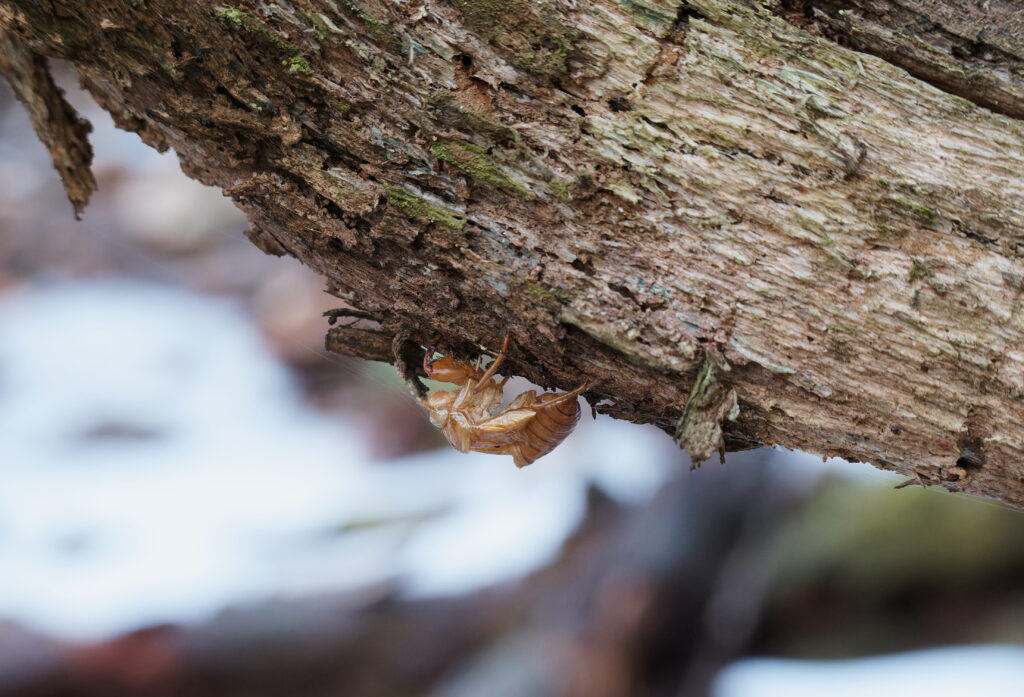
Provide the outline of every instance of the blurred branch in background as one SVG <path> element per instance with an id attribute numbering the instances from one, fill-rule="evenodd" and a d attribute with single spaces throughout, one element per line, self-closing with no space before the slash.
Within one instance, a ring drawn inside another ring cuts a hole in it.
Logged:
<path id="1" fill-rule="evenodd" d="M 592 489 L 586 519 L 555 562 L 523 580 L 460 597 L 428 600 L 405 599 L 394 588 L 378 587 L 348 594 L 268 603 L 229 610 L 202 626 L 152 628 L 92 646 L 57 645 L 7 627 L 4 644 L 26 653 L 35 644 L 45 646 L 50 659 L 22 672 L 16 691 L 9 671 L 5 695 L 311 695 L 467 697 L 471 695 L 589 697 L 620 695 L 706 695 L 720 669 L 743 656 L 760 653 L 809 657 L 862 655 L 952 642 L 1024 640 L 1024 521 L 1019 513 L 925 492 L 902 492 L 832 480 L 811 491 L 796 483 L 782 464 L 754 453 L 668 484 L 648 506 L 624 509 Z M 955 544 L 922 545 L 915 531 L 895 532 L 884 524 L 892 514 L 926 528 L 938 524 L 992 540 L 991 544 L 949 555 Z"/>

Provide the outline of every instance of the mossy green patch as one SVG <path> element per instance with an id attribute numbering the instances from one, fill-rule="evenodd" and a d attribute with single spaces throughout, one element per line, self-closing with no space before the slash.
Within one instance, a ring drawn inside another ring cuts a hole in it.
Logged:
<path id="1" fill-rule="evenodd" d="M 543 305 L 551 308 L 555 308 L 561 304 L 558 298 L 555 294 L 532 279 L 528 279 L 522 282 L 522 292 L 534 298 Z"/>
<path id="2" fill-rule="evenodd" d="M 379 43 L 394 50 L 401 50 L 402 46 L 402 42 L 400 38 L 391 31 L 391 22 L 379 18 L 372 14 L 363 11 L 359 16 L 369 32 Z"/>
<path id="3" fill-rule="evenodd" d="M 426 102 L 428 106 L 439 108 L 455 104 L 455 95 L 453 92 L 446 90 L 433 90 L 427 97 Z"/>
<path id="4" fill-rule="evenodd" d="M 569 189 L 569 185 L 564 181 L 557 179 L 553 179 L 548 183 L 552 191 L 558 199 L 564 202 L 570 202 L 572 199 Z"/>
<path id="5" fill-rule="evenodd" d="M 691 468 L 695 469 L 715 452 L 720 451 L 724 444 L 722 426 L 723 421 L 735 421 L 740 412 L 736 391 L 718 379 L 718 373 L 730 371 L 730 365 L 719 356 L 712 357 L 707 354 L 698 371 L 680 419 L 677 423 L 674 436 L 677 443 L 691 455 Z"/>
<path id="6" fill-rule="evenodd" d="M 239 27 L 249 34 L 256 36 L 271 46 L 280 57 L 280 63 L 294 74 L 308 75 L 312 73 L 312 68 L 307 58 L 298 46 L 284 39 L 274 32 L 259 18 L 242 9 L 226 6 L 221 6 L 215 9 L 216 16 Z"/>
<path id="7" fill-rule="evenodd" d="M 312 73 L 312 68 L 307 58 L 300 54 L 299 55 L 295 55 L 282 60 L 282 65 L 288 68 L 289 72 L 299 74 L 308 75 Z"/>
<path id="8" fill-rule="evenodd" d="M 527 0 L 451 0 L 462 15 L 465 26 L 489 42 L 503 53 L 514 67 L 536 77 L 557 78 L 567 72 L 566 59 L 573 49 L 574 32 L 565 25 L 547 3 L 538 3 Z"/>
<path id="9" fill-rule="evenodd" d="M 898 178 L 890 179 L 881 178 L 876 180 L 876 185 L 883 192 L 871 197 L 874 217 L 880 225 L 904 227 L 908 218 L 912 219 L 927 228 L 939 230 L 948 229 L 950 222 L 944 219 L 941 211 L 930 204 L 943 200 L 936 192 L 913 181 Z"/>
<path id="10" fill-rule="evenodd" d="M 936 223 L 939 217 L 939 212 L 935 209 L 898 194 L 888 196 L 888 200 L 910 211 L 914 218 L 927 225 L 932 225 Z"/>
<path id="11" fill-rule="evenodd" d="M 440 225 L 456 232 L 461 232 L 467 221 L 456 212 L 434 204 L 419 196 L 399 187 L 387 187 L 386 192 L 388 202 L 400 211 L 405 217 L 425 225 L 432 224 Z"/>
<path id="12" fill-rule="evenodd" d="M 243 27 L 250 22 L 255 21 L 255 18 L 248 12 L 237 8 L 229 7 L 219 7 L 216 11 L 217 16 L 230 21 Z"/>
<path id="13" fill-rule="evenodd" d="M 512 191 L 527 199 L 532 199 L 533 195 L 528 189 L 514 182 L 507 176 L 499 165 L 488 155 L 486 150 L 468 142 L 452 140 L 440 140 L 431 145 L 431 151 L 437 159 L 450 164 L 463 171 L 474 179 L 480 180 L 502 189 Z"/>
<path id="14" fill-rule="evenodd" d="M 327 16 L 322 13 L 316 12 L 310 12 L 304 14 L 312 26 L 318 40 L 322 42 L 328 40 L 332 35 L 343 34 L 342 30 L 333 23 Z"/>
<path id="15" fill-rule="evenodd" d="M 339 4 L 349 15 L 358 19 L 364 26 L 371 37 L 382 46 L 396 52 L 403 52 L 404 40 L 394 32 L 391 21 L 380 17 L 359 4 L 350 0 L 343 0 Z"/>
<path id="16" fill-rule="evenodd" d="M 911 267 L 908 276 L 908 282 L 912 282 L 920 278 L 929 278 L 935 275 L 934 269 L 925 262 L 917 258 L 912 258 Z"/>

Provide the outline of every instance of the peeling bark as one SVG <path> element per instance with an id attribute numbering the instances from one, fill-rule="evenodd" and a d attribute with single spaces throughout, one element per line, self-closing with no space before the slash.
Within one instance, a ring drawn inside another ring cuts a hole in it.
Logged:
<path id="1" fill-rule="evenodd" d="M 80 216 L 91 194 L 96 189 L 96 182 L 90 167 L 93 153 L 88 141 L 91 125 L 76 113 L 52 79 L 44 57 L 34 54 L 19 38 L 0 28 L 0 73 L 9 83 L 16 97 L 25 105 L 37 136 L 48 149 L 54 166 L 61 178 L 68 198 L 73 207 L 76 218 Z"/>
<path id="2" fill-rule="evenodd" d="M 551 0 L 286 0 L 224 4 L 154 0 L 143 7 L 111 0 L 2 0 L 0 22 L 38 51 L 73 62 L 86 86 L 119 123 L 158 148 L 175 147 L 187 175 L 223 189 L 250 215 L 252 240 L 268 253 L 290 253 L 326 276 L 331 292 L 380 323 L 375 336 L 335 330 L 331 346 L 392 361 L 393 349 L 442 338 L 456 350 L 495 349 L 507 331 L 514 339 L 510 368 L 547 388 L 597 383 L 588 395 L 601 411 L 675 432 L 709 351 L 732 367 L 717 373 L 716 391 L 738 397 L 739 416 L 720 423 L 726 450 L 773 444 L 873 463 L 919 479 L 1024 506 L 1024 129 L 1011 115 L 1020 72 L 1007 76 L 1007 90 L 941 91 L 893 65 L 786 21 L 783 4 L 733 0 Z M 862 17 L 836 11 L 836 25 Z"/>
<path id="3" fill-rule="evenodd" d="M 675 432 L 676 441 L 691 455 L 693 467 L 697 466 L 716 452 L 722 453 L 721 458 L 723 465 L 725 444 L 723 426 L 727 422 L 735 421 L 739 413 L 736 389 L 724 386 L 719 373 L 732 369 L 714 350 L 709 352 L 697 375 Z"/>

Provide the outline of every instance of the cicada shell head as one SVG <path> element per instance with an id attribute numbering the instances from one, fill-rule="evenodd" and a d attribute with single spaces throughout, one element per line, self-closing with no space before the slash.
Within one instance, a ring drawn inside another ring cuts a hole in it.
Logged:
<path id="1" fill-rule="evenodd" d="M 473 377 L 477 374 L 477 370 L 474 366 L 457 360 L 447 355 L 438 357 L 435 352 L 428 350 L 424 356 L 423 369 L 428 378 L 442 382 L 464 385 L 469 378 Z"/>

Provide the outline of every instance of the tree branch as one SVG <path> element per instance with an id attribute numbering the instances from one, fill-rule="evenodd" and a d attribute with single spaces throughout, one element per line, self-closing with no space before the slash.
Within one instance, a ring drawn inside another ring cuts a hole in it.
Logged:
<path id="1" fill-rule="evenodd" d="M 1024 133 L 1019 122 L 922 83 L 899 68 L 794 26 L 760 3 L 742 0 L 537 2 L 522 0 L 313 0 L 223 4 L 153 0 L 143 9 L 108 0 L 84 6 L 83 0 L 6 0 L 0 21 L 34 48 L 72 61 L 101 105 L 156 147 L 174 146 L 188 175 L 225 190 L 252 219 L 252 239 L 268 252 L 289 252 L 324 275 L 336 296 L 421 345 L 440 335 L 456 349 L 495 348 L 507 331 L 514 341 L 509 368 L 545 387 L 567 388 L 592 380 L 599 411 L 676 432 L 701 365 L 713 354 L 727 362 L 710 394 L 737 399 L 711 400 L 698 413 L 715 416 L 725 449 L 773 444 L 874 463 L 934 483 L 1024 505 L 1024 184 Z M 714 438 L 717 425 L 702 419 L 698 430 Z"/>

